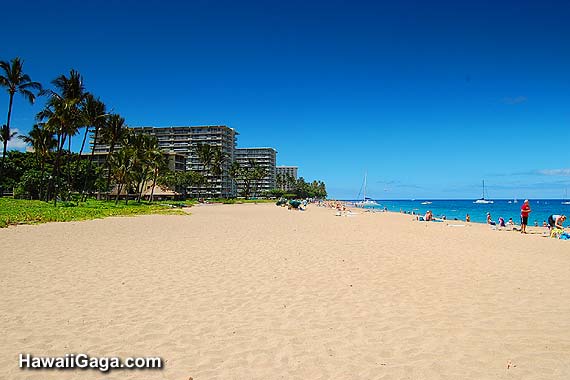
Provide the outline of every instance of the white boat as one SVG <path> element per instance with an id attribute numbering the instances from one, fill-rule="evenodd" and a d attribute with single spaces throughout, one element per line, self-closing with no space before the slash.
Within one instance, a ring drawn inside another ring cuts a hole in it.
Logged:
<path id="1" fill-rule="evenodd" d="M 567 189 L 565 189 L 565 195 L 562 202 L 560 203 L 563 205 L 570 205 L 570 201 L 567 200 Z"/>
<path id="2" fill-rule="evenodd" d="M 355 204 L 359 207 L 360 207 L 381 206 L 377 202 L 369 198 L 366 198 L 362 201 L 360 201 Z"/>
<path id="3" fill-rule="evenodd" d="M 433 203 L 430 201 L 425 201 L 420 203 L 423 205 L 429 205 Z"/>
<path id="4" fill-rule="evenodd" d="M 483 179 L 482 183 L 483 189 L 482 198 L 478 199 L 473 202 L 475 204 L 493 204 L 494 202 L 494 201 L 486 199 L 485 198 L 485 184 Z"/>
<path id="5" fill-rule="evenodd" d="M 380 204 L 379 204 L 370 198 L 366 197 L 367 176 L 366 172 L 364 178 L 363 191 L 363 200 L 355 203 L 356 208 L 357 207 L 367 207 L 380 206 Z"/>

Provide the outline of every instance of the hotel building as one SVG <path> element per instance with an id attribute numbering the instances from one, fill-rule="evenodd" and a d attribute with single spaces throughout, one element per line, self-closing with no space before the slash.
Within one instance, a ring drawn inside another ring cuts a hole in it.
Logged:
<path id="1" fill-rule="evenodd" d="M 185 157 L 185 170 L 193 170 L 208 178 L 207 184 L 202 187 L 192 187 L 188 189 L 188 194 L 193 197 L 229 198 L 235 196 L 236 192 L 235 186 L 229 175 L 229 168 L 235 157 L 237 131 L 232 128 L 221 125 L 209 125 L 207 126 L 183 126 L 161 127 L 131 127 L 130 129 L 138 133 L 148 134 L 156 137 L 160 148 L 166 152 L 174 154 L 173 165 L 180 164 L 180 156 Z M 213 176 L 208 168 L 204 167 L 197 154 L 197 148 L 199 144 L 206 144 L 216 147 L 220 147 L 226 158 L 222 165 L 222 176 Z M 108 153 L 109 145 L 97 144 L 95 151 L 95 155 Z"/>

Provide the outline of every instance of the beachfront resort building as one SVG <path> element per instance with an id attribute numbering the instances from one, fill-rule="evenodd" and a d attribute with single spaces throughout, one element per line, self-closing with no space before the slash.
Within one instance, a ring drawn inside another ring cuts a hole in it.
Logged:
<path id="1" fill-rule="evenodd" d="M 188 194 L 193 197 L 220 198 L 229 198 L 235 196 L 236 190 L 234 183 L 229 175 L 229 168 L 234 159 L 236 146 L 236 137 L 238 133 L 232 128 L 222 125 L 207 125 L 202 126 L 142 127 L 131 127 L 130 129 L 138 133 L 148 134 L 156 137 L 160 148 L 166 152 L 171 152 L 176 155 L 184 157 L 185 170 L 190 170 L 198 172 L 207 178 L 207 184 L 188 188 Z M 214 176 L 209 169 L 200 160 L 197 153 L 199 144 L 206 144 L 220 148 L 226 158 L 222 164 L 222 175 Z M 107 154 L 109 150 L 108 145 L 98 143 L 95 150 L 95 154 Z M 174 160 L 176 165 L 176 157 Z"/>
<path id="2" fill-rule="evenodd" d="M 294 189 L 294 184 L 297 179 L 298 175 L 298 166 L 276 166 L 276 187 L 284 191 L 290 191 Z"/>
<path id="3" fill-rule="evenodd" d="M 257 196 L 262 195 L 266 192 L 276 188 L 276 159 L 277 151 L 273 148 L 262 147 L 258 148 L 237 148 L 235 151 L 235 161 L 243 168 L 250 168 L 253 166 L 258 167 L 265 171 L 266 175 L 262 179 L 253 181 L 250 185 L 252 188 L 252 195 Z M 236 179 L 237 185 L 237 195 L 243 195 L 246 187 L 246 180 L 242 178 Z"/>

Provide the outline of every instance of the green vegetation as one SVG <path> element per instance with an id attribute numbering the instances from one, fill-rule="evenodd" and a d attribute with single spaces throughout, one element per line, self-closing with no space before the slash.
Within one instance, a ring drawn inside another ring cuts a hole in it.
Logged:
<path id="1" fill-rule="evenodd" d="M 90 200 L 78 204 L 69 202 L 60 202 L 57 207 L 45 202 L 33 200 L 26 200 L 6 198 L 0 198 L 0 228 L 18 224 L 33 224 L 37 223 L 85 220 L 102 218 L 112 216 L 129 216 L 151 214 L 188 215 L 187 213 L 179 209 L 185 203 L 175 202 L 145 203 L 147 202 L 114 205 L 114 202 Z"/>
<path id="2" fill-rule="evenodd" d="M 321 181 L 306 182 L 303 177 L 296 179 L 290 176 L 278 176 L 277 180 L 277 184 L 279 188 L 271 190 L 266 195 L 271 197 L 278 198 L 296 199 L 315 198 L 322 199 L 326 198 L 327 194 L 325 183 Z M 287 187 L 289 188 L 288 190 L 284 189 Z"/>

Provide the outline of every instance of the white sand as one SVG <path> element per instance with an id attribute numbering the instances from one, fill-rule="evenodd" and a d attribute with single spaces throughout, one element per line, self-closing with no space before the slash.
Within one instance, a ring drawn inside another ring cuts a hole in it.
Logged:
<path id="1" fill-rule="evenodd" d="M 411 215 L 362 213 L 352 217 L 334 217 L 335 211 L 313 207 L 304 213 L 266 205 L 221 205 L 193 207 L 191 216 L 147 216 L 0 228 L 0 379 L 63 380 L 78 379 L 328 379 L 570 379 L 570 243 L 512 232 L 492 231 L 482 224 L 451 228 L 445 223 L 413 223 Z M 160 356 L 167 361 L 164 371 L 135 371 L 117 370 L 105 375 L 97 371 L 24 371 L 17 368 L 20 351 L 40 356 L 85 352 L 93 356 Z"/>

